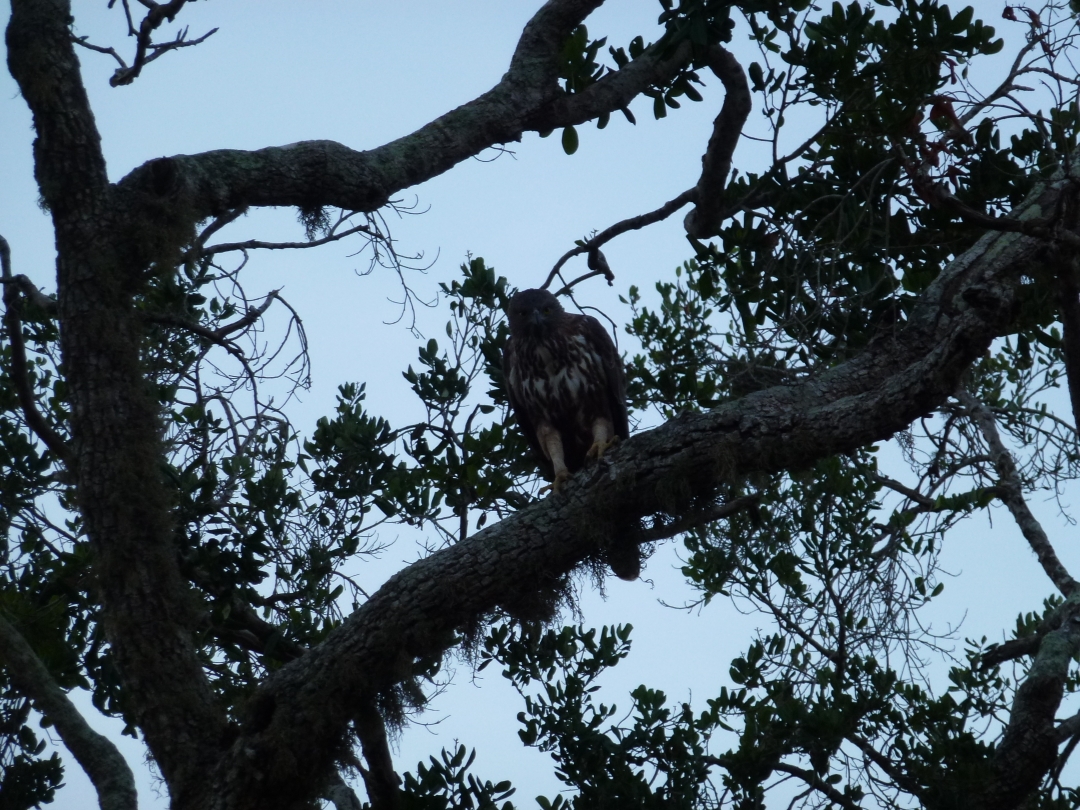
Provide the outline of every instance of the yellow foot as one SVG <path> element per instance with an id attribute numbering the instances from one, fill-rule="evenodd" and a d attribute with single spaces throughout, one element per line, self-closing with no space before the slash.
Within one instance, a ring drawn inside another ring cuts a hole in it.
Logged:
<path id="1" fill-rule="evenodd" d="M 599 460 L 603 457 L 604 453 L 614 446 L 619 440 L 618 436 L 614 436 L 606 442 L 595 441 L 586 454 L 586 458 Z"/>
<path id="2" fill-rule="evenodd" d="M 556 474 L 552 483 L 544 486 L 540 489 L 538 494 L 542 495 L 549 492 L 556 494 L 560 492 L 563 484 L 570 478 L 570 473 L 566 469 Z"/>

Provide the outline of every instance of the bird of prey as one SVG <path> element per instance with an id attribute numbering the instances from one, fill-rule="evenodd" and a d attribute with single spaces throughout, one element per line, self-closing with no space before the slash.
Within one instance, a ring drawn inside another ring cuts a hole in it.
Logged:
<path id="1" fill-rule="evenodd" d="M 594 317 L 567 313 L 553 294 L 540 288 L 518 291 L 510 301 L 508 316 L 510 332 L 502 360 L 510 406 L 553 491 L 558 493 L 568 478 L 592 459 L 597 459 L 619 439 L 629 438 L 624 367 L 609 333 Z M 640 569 L 637 546 L 632 546 L 632 560 L 618 567 L 611 549 L 608 556 L 613 569 L 621 578 L 636 579 Z"/>

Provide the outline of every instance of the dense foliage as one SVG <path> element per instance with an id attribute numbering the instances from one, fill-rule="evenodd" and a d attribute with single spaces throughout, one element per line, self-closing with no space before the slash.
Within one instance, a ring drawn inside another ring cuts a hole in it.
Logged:
<path id="1" fill-rule="evenodd" d="M 499 666 L 522 696 L 521 741 L 549 753 L 566 793 L 537 799 L 544 808 L 881 807 L 1076 807 L 1080 793 L 1062 774 L 1080 732 L 1080 719 L 1057 717 L 1053 749 L 1028 750 L 1013 738 L 1028 683 L 1058 695 L 1076 691 L 1075 649 L 1051 647 L 1077 593 L 1068 574 L 1053 574 L 1053 548 L 1022 522 L 1024 493 L 1062 491 L 1080 472 L 1080 451 L 1067 391 L 1079 383 L 1068 345 L 1078 286 L 1068 249 L 1046 236 L 1045 262 L 1026 267 L 1009 323 L 991 349 L 955 379 L 956 393 L 892 440 L 906 464 L 882 462 L 884 443 L 808 460 L 803 468 L 720 472 L 721 483 L 705 492 L 673 494 L 664 526 L 684 520 L 685 574 L 707 604 L 732 599 L 761 613 L 764 629 L 729 666 L 731 686 L 690 706 L 645 685 L 632 692 L 629 716 L 599 702 L 595 679 L 610 666 L 633 667 L 629 628 L 553 627 L 575 573 L 557 571 L 515 601 L 475 617 L 440 645 L 478 667 Z M 1023 228 L 1010 214 L 1047 180 L 1073 171 L 1080 116 L 1073 59 L 1077 20 L 1069 7 L 1006 8 L 1012 49 L 972 10 L 929 0 L 879 0 L 874 5 L 662 0 L 654 54 L 692 48 L 686 67 L 646 90 L 658 118 L 698 100 L 711 46 L 750 36 L 761 55 L 746 67 L 754 102 L 768 124 L 772 161 L 751 171 L 735 162 L 715 235 L 690 238 L 692 255 L 651 290 L 625 289 L 631 405 L 644 424 L 672 420 L 775 388 L 782 393 L 900 338 L 928 287 L 987 231 Z M 163 421 L 163 462 L 177 566 L 196 598 L 195 650 L 231 728 L 250 727 L 255 692 L 266 677 L 323 643 L 368 597 L 349 574 L 387 523 L 413 526 L 434 551 L 457 543 L 538 501 L 540 483 L 526 444 L 508 415 L 501 371 L 508 283 L 478 257 L 440 287 L 447 336 L 423 340 L 403 378 L 424 407 L 425 419 L 402 425 L 368 410 L 363 382 L 342 382 L 336 410 L 309 429 L 291 423 L 267 393 L 305 384 L 307 363 L 298 319 L 273 343 L 257 326 L 279 297 L 248 301 L 241 282 L 249 251 L 208 244 L 233 211 L 188 234 L 175 250 L 152 256 L 132 300 L 144 325 L 140 360 Z M 60 355 L 56 303 L 21 292 L 5 266 L 6 326 L 0 358 L 0 614 L 19 630 L 62 688 L 90 688 L 96 707 L 140 732 L 139 716 L 107 630 L 70 459 L 41 436 L 71 437 L 71 397 Z M 918 612 L 943 588 L 936 564 L 949 532 L 962 519 L 1001 503 L 1017 518 L 1051 578 L 1002 646 L 971 639 L 939 683 L 926 663 L 952 644 L 925 631 Z M 32 729 L 28 695 L 0 672 L 0 808 L 28 808 L 50 800 L 63 775 Z M 507 783 L 473 776 L 468 748 L 461 746 L 403 775 L 398 807 L 528 807 Z M 579 94 L 647 54 L 648 37 L 612 47 L 580 25 L 561 47 L 558 70 L 565 95 Z M 374 701 L 380 718 L 394 728 L 422 705 L 443 660 L 441 654 L 418 657 Z M 311 242 L 351 233 L 379 242 L 376 218 L 318 206 L 300 211 Z M 351 732 L 373 773 L 376 757 L 358 723 Z M 975 82 L 985 64 L 1002 71 L 993 87 Z M 603 542 L 584 575 L 603 577 Z M 574 154 L 578 132 L 566 123 L 561 146 Z M 635 526 L 643 541 L 664 521 Z M 1059 221 L 1075 228 L 1075 213 L 1064 204 Z M 600 236 L 580 248 L 599 256 Z M 359 760 L 341 752 L 346 773 Z M 21 368 L 22 341 L 32 361 Z"/>

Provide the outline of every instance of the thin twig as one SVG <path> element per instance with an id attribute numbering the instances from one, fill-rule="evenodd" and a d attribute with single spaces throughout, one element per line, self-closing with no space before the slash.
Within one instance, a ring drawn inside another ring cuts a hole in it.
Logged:
<path id="1" fill-rule="evenodd" d="M 231 251 L 244 251 L 258 249 L 278 250 L 287 249 L 303 249 L 317 247 L 334 242 L 356 233 L 365 233 L 373 239 L 381 239 L 383 235 L 366 225 L 359 225 L 341 232 L 329 235 L 316 240 L 300 242 L 266 242 L 258 240 L 249 240 L 244 242 L 224 243 L 198 250 L 201 256 L 208 256 Z"/>

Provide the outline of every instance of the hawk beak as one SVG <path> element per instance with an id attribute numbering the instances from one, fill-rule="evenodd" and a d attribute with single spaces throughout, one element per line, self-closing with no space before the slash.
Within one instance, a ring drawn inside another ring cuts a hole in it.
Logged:
<path id="1" fill-rule="evenodd" d="M 544 320 L 542 312 L 539 310 L 533 310 L 530 317 L 531 322 L 534 327 L 538 327 L 542 326 Z"/>

